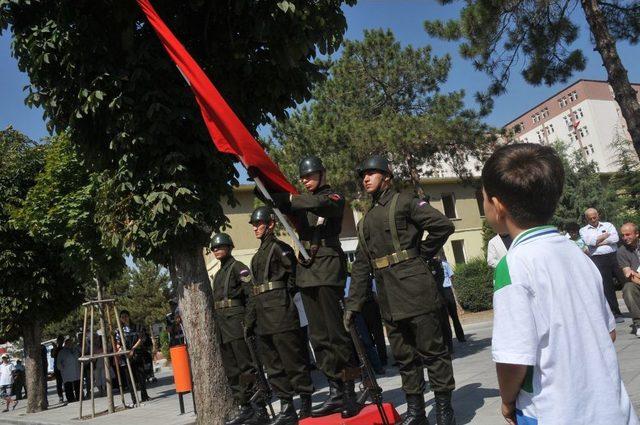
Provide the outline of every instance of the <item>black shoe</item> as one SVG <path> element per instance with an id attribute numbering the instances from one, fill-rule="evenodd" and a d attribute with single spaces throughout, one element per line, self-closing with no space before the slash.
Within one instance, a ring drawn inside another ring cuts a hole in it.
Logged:
<path id="1" fill-rule="evenodd" d="M 281 399 L 280 404 L 281 407 L 280 412 L 275 419 L 270 425 L 298 425 L 298 417 L 295 410 L 292 399 Z"/>
<path id="2" fill-rule="evenodd" d="M 248 420 L 254 415 L 254 410 L 251 404 L 242 404 L 238 409 L 234 416 L 225 422 L 225 425 L 239 425 L 243 424 Z"/>
<path id="3" fill-rule="evenodd" d="M 451 392 L 435 392 L 435 403 L 436 417 L 437 425 L 456 425 L 455 415 L 451 403 Z"/>
<path id="4" fill-rule="evenodd" d="M 311 415 L 313 417 L 320 417 L 340 412 L 343 410 L 343 402 L 344 382 L 337 380 L 329 380 L 329 396 L 323 403 L 312 410 Z"/>
<path id="5" fill-rule="evenodd" d="M 355 416 L 359 413 L 363 406 L 357 403 L 354 385 L 354 381 L 348 381 L 344 383 L 344 388 L 342 400 L 343 400 L 343 407 L 341 413 L 341 418 L 349 418 Z"/>
<path id="6" fill-rule="evenodd" d="M 264 425 L 269 423 L 270 419 L 265 405 L 263 404 L 258 404 L 254 410 L 254 415 L 242 424 L 245 425 Z"/>
<path id="7" fill-rule="evenodd" d="M 425 405 L 424 398 L 423 394 L 406 394 L 407 406 L 407 411 L 401 425 L 429 425 L 425 412 Z"/>
<path id="8" fill-rule="evenodd" d="M 312 406 L 311 394 L 301 394 L 300 396 L 301 406 L 299 411 L 298 414 L 299 419 L 303 419 L 311 416 L 311 404 Z"/>

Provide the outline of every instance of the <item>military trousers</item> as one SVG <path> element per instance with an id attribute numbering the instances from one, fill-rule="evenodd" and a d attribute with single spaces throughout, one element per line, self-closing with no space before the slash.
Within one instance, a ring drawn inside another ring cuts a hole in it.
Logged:
<path id="1" fill-rule="evenodd" d="M 309 337 L 315 354 L 317 367 L 330 379 L 335 381 L 341 379 L 342 373 L 346 368 L 353 367 L 355 362 L 355 356 L 353 352 L 353 344 L 342 323 L 343 311 L 341 303 L 344 293 L 343 287 L 334 286 L 317 286 L 300 288 L 303 303 L 308 322 Z"/>
<path id="2" fill-rule="evenodd" d="M 257 340 L 260 359 L 263 364 L 274 393 L 279 399 L 290 399 L 296 394 L 311 394 L 315 391 L 308 367 L 308 352 L 305 344 L 305 339 L 301 329 L 268 335 L 259 335 Z"/>
<path id="3" fill-rule="evenodd" d="M 441 325 L 440 310 L 396 321 L 384 321 L 393 354 L 399 366 L 402 382 L 402 388 L 406 394 L 423 394 L 426 388 L 423 369 L 426 364 L 431 389 L 435 392 L 445 392 L 452 391 L 455 387 L 451 357 L 443 341 Z"/>
<path id="4" fill-rule="evenodd" d="M 235 402 L 241 405 L 248 403 L 253 393 L 253 389 L 255 381 L 255 370 L 249 349 L 243 339 L 238 339 L 221 344 L 222 361 L 226 376 L 234 398 Z"/>

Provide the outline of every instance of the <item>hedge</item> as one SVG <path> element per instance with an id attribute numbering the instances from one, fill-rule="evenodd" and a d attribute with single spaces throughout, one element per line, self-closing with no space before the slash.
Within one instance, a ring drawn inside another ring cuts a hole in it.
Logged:
<path id="1" fill-rule="evenodd" d="M 456 294 L 459 302 L 464 309 L 472 312 L 483 311 L 492 309 L 493 285 L 493 269 L 489 267 L 485 259 L 477 257 L 464 264 L 456 265 L 455 270 L 454 285 Z"/>

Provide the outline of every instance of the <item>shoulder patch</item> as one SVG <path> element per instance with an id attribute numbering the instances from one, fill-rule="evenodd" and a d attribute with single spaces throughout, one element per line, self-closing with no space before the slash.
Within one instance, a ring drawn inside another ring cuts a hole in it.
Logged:
<path id="1" fill-rule="evenodd" d="M 342 199 L 341 195 L 337 194 L 338 193 L 333 193 L 327 196 L 332 200 L 337 202 L 341 200 Z"/>
<path id="2" fill-rule="evenodd" d="M 239 274 L 244 277 L 245 276 L 250 276 L 250 272 L 249 269 L 245 268 L 246 269 L 241 270 Z"/>
<path id="3" fill-rule="evenodd" d="M 509 272 L 507 261 L 507 256 L 505 255 L 499 262 L 495 269 L 494 276 L 494 293 L 506 286 L 511 285 L 511 278 Z"/>
<path id="4" fill-rule="evenodd" d="M 424 200 L 420 200 L 417 204 L 420 208 L 421 207 L 428 205 L 428 202 Z"/>

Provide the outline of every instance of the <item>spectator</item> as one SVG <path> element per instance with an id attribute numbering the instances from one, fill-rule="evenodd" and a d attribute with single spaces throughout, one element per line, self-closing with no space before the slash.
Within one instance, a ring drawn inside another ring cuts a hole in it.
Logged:
<path id="1" fill-rule="evenodd" d="M 58 353 L 57 358 L 58 366 L 60 370 L 64 387 L 65 395 L 68 403 L 78 401 L 80 397 L 80 365 L 78 360 L 80 356 L 72 338 L 67 338 L 64 343 L 63 347 Z"/>
<path id="2" fill-rule="evenodd" d="M 21 400 L 23 397 L 22 393 L 25 386 L 25 369 L 21 359 L 17 359 L 14 371 L 14 381 L 12 391 L 16 399 L 17 400 Z M 25 392 L 25 398 L 26 396 L 26 390 Z"/>
<path id="3" fill-rule="evenodd" d="M 441 262 L 444 274 L 443 285 L 442 283 L 443 290 L 441 293 L 444 299 L 444 303 L 449 316 L 453 322 L 456 337 L 459 342 L 466 342 L 466 340 L 463 329 L 457 314 L 457 305 L 453 288 L 453 283 L 454 273 L 445 256 L 441 253 Z"/>
<path id="4" fill-rule="evenodd" d="M 14 370 L 14 366 L 9 361 L 9 357 L 7 353 L 1 355 L 0 372 L 0 396 L 4 399 L 6 403 L 6 407 L 2 412 L 8 412 L 11 404 L 12 398 L 12 390 Z M 18 400 L 15 400 L 13 406 L 14 410 L 18 402 Z"/>
<path id="5" fill-rule="evenodd" d="M 489 241 L 487 248 L 487 262 L 490 267 L 495 269 L 500 260 L 505 256 L 510 246 L 512 241 L 511 237 L 507 234 L 498 234 Z"/>
<path id="6" fill-rule="evenodd" d="M 615 228 L 611 223 L 605 222 L 601 222 L 598 211 L 594 208 L 590 208 L 585 211 L 585 218 L 588 224 L 580 229 L 580 236 L 587 245 L 589 255 L 601 274 L 604 293 L 608 303 L 616 319 L 616 323 L 623 323 L 624 319 L 618 305 L 613 280 L 615 274 L 618 267 L 616 258 L 617 244 L 619 240 L 618 234 Z"/>
<path id="7" fill-rule="evenodd" d="M 622 225 L 620 229 L 620 233 L 623 243 L 619 248 L 617 252 L 617 261 L 627 282 L 623 285 L 623 298 L 628 308 L 633 321 L 632 326 L 632 331 L 636 336 L 640 337 L 640 254 L 639 231 L 638 226 L 633 223 L 629 222 Z"/>
<path id="8" fill-rule="evenodd" d="M 568 238 L 574 242 L 584 253 L 588 255 L 589 251 L 588 247 L 584 241 L 580 236 L 580 228 L 579 224 L 575 223 L 570 223 L 565 226 Z"/>
<path id="9" fill-rule="evenodd" d="M 52 356 L 54 364 L 53 366 L 54 370 L 54 374 L 56 382 L 56 388 L 60 403 L 64 403 L 63 394 L 63 382 L 62 378 L 57 362 L 57 358 L 58 354 L 63 347 L 64 341 L 64 336 L 60 335 L 56 338 L 56 343 L 54 343 L 51 353 L 51 358 Z"/>
<path id="10" fill-rule="evenodd" d="M 124 349 L 123 341 L 126 343 L 126 349 L 129 350 L 128 356 L 130 356 L 132 372 L 134 376 L 135 386 L 141 393 L 141 403 L 150 399 L 147 393 L 144 366 L 144 350 L 148 350 L 151 344 L 150 338 L 137 326 L 130 322 L 130 315 L 127 310 L 123 310 L 120 314 L 120 320 L 124 337 L 124 341 L 120 335 L 120 331 L 116 332 L 116 337 L 117 347 L 120 351 Z M 126 363 L 126 359 L 121 356 L 120 361 L 121 376 L 126 376 L 130 392 L 132 399 L 132 403 L 136 404 L 136 397 L 134 391 L 134 386 L 130 381 L 130 377 Z"/>

